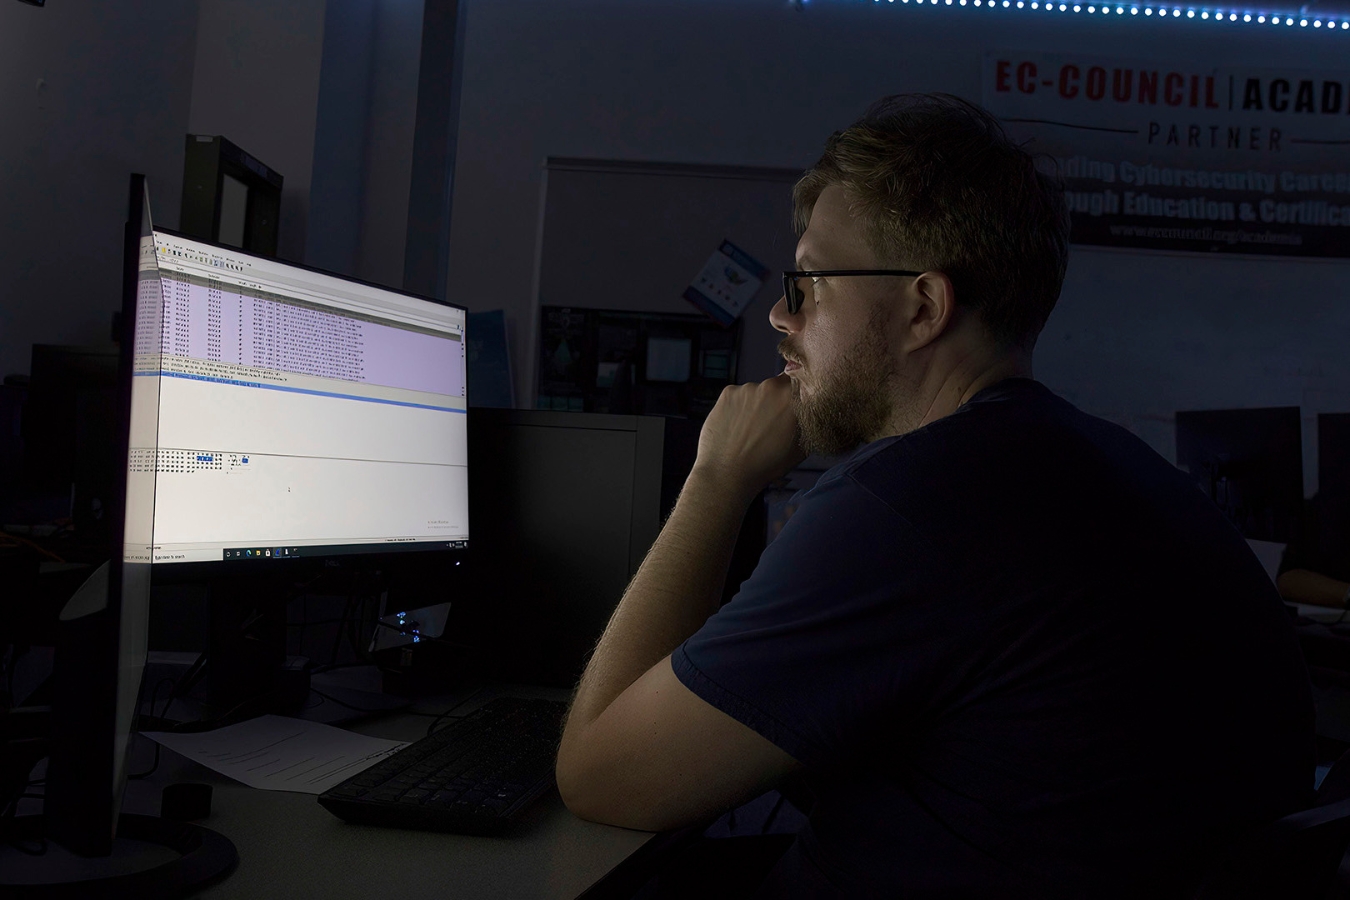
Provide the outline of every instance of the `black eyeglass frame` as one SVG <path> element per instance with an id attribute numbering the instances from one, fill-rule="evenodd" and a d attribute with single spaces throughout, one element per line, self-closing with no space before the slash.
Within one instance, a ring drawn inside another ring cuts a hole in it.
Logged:
<path id="1" fill-rule="evenodd" d="M 806 270 L 782 272 L 782 285 L 788 313 L 793 316 L 798 312 L 805 297 L 796 284 L 796 280 L 803 277 L 822 277 L 880 275 L 916 277 L 924 273 L 919 271 L 879 269 L 871 270 L 853 270 Z"/>

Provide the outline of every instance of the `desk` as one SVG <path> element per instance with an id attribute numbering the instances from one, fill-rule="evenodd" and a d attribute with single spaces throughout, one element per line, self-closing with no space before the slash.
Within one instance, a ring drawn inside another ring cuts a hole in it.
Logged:
<path id="1" fill-rule="evenodd" d="M 346 824 L 320 806 L 313 795 L 252 790 L 166 750 L 153 777 L 129 783 L 123 810 L 157 816 L 162 786 L 175 781 L 197 781 L 213 784 L 212 815 L 199 823 L 228 837 L 238 848 L 240 863 L 233 874 L 200 894 L 204 898 L 260 900 L 273 897 L 365 900 L 377 896 L 404 898 L 508 898 L 518 900 L 575 898 L 654 838 L 653 834 L 589 823 L 572 816 L 554 790 L 535 805 L 518 833 L 509 837 L 477 837 Z M 353 723 L 352 730 L 378 737 L 412 741 L 424 734 L 431 719 L 402 712 Z M 555 689 L 500 686 L 481 690 L 463 705 L 463 713 L 501 695 L 565 698 L 566 692 Z M 139 737 L 132 770 L 148 767 L 147 740 Z M 412 709 L 439 712 L 454 704 L 456 697 L 420 703 Z"/>

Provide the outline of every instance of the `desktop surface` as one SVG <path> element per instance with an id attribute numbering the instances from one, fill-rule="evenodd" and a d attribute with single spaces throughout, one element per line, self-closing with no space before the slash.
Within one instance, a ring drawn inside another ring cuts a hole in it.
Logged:
<path id="1" fill-rule="evenodd" d="M 537 802 L 511 834 L 499 837 L 482 837 L 346 824 L 319 805 L 314 795 L 251 789 L 164 749 L 159 768 L 151 778 L 128 784 L 123 811 L 157 816 L 161 790 L 166 784 L 185 781 L 204 782 L 214 786 L 211 816 L 197 823 L 223 834 L 236 844 L 241 861 L 232 875 L 198 894 L 209 898 L 320 897 L 329 900 L 378 896 L 460 898 L 575 898 L 655 837 L 651 834 L 587 822 L 569 813 L 554 789 Z M 500 695 L 566 699 L 564 690 L 500 685 L 418 702 L 408 711 L 361 720 L 346 727 L 366 735 L 409 741 L 422 737 L 431 719 L 418 713 L 438 713 L 462 701 L 465 713 Z M 132 767 L 144 770 L 152 754 L 147 740 L 139 741 Z"/>

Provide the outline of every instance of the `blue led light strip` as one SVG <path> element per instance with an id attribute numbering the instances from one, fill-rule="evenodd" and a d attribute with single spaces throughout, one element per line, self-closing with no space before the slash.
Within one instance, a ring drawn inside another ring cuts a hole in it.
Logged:
<path id="1" fill-rule="evenodd" d="M 1239 23 L 1261 25 L 1310 27 L 1330 31 L 1350 31 L 1350 18 L 1340 19 L 1297 14 L 1201 7 L 1175 6 L 1143 6 L 1136 4 L 1065 2 L 1034 0 L 899 0 L 904 4 L 925 5 L 970 6 L 994 9 L 999 7 L 1054 12 L 1065 12 L 1104 15 L 1154 17 L 1158 19 L 1182 18 L 1207 20 L 1227 24 Z M 897 0 L 886 0 L 892 4 Z"/>

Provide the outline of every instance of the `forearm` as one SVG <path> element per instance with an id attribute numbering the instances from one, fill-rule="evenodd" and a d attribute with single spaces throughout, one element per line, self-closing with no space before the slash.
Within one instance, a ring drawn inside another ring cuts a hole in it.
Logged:
<path id="1" fill-rule="evenodd" d="M 1277 580 L 1277 588 L 1284 599 L 1293 602 L 1339 608 L 1343 607 L 1347 589 L 1350 589 L 1350 584 L 1306 569 L 1291 569 L 1281 574 Z"/>
<path id="2" fill-rule="evenodd" d="M 689 477 L 670 516 L 617 607 L 580 681 L 563 736 L 564 744 L 593 721 L 631 684 L 701 627 L 718 605 L 738 531 L 753 494 L 712 472 L 696 467 Z"/>

